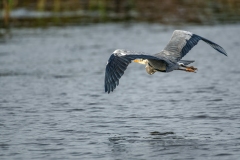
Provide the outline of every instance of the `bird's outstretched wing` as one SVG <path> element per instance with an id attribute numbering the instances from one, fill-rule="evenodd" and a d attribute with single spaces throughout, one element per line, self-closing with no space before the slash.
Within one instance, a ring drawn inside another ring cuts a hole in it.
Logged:
<path id="1" fill-rule="evenodd" d="M 127 68 L 127 67 L 131 62 L 132 60 L 137 59 L 150 59 L 163 60 L 167 62 L 168 62 L 168 59 L 157 57 L 141 52 L 127 51 L 128 50 L 116 49 L 110 57 L 108 61 L 106 66 L 105 77 L 105 92 L 107 92 L 109 93 L 114 90 L 119 83 L 119 80 L 124 73 L 124 72 Z"/>
<path id="2" fill-rule="evenodd" d="M 227 54 L 225 50 L 222 47 L 215 43 L 202 37 L 187 31 L 177 30 L 176 29 L 173 33 L 173 34 L 170 41 L 164 49 L 167 52 L 161 52 L 161 54 L 167 53 L 166 54 L 165 56 L 175 60 L 178 61 L 188 53 L 199 41 L 200 40 L 202 40 L 207 43 L 216 50 L 223 54 L 227 56 Z"/>

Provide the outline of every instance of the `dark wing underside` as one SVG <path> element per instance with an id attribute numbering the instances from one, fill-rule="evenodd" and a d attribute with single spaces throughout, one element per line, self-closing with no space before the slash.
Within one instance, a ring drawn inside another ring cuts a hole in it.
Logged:
<path id="1" fill-rule="evenodd" d="M 163 60 L 167 62 L 168 60 L 164 58 L 156 57 L 144 53 L 128 51 L 124 50 L 116 50 L 110 57 L 108 61 L 106 66 L 105 77 L 105 92 L 107 92 L 109 93 L 114 90 L 119 83 L 119 80 L 124 73 L 124 72 L 127 68 L 127 67 L 131 62 L 132 60 L 137 59 L 148 59 Z"/>
<path id="2" fill-rule="evenodd" d="M 199 41 L 200 40 L 202 40 L 208 44 L 216 50 L 223 54 L 227 56 L 227 54 L 225 50 L 222 47 L 215 43 L 200 36 L 191 33 L 186 31 L 185 31 L 178 30 L 174 31 L 170 41 L 164 49 L 164 51 L 160 54 L 165 54 L 166 57 L 170 57 L 172 59 L 176 59 L 174 60 L 178 61 L 188 53 Z"/>

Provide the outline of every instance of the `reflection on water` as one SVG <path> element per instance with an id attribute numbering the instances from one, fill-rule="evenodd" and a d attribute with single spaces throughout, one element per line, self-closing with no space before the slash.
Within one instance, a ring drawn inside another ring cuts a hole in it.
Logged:
<path id="1" fill-rule="evenodd" d="M 1 37 L 0 49 L 0 159 L 142 159 L 193 159 L 239 159 L 239 153 L 240 117 L 239 98 L 240 94 L 239 53 L 239 37 L 235 34 L 240 32 L 240 25 L 206 26 L 185 26 L 177 27 L 152 24 L 137 24 L 133 25 L 119 24 L 101 24 L 96 25 L 67 27 L 51 27 L 47 29 L 12 29 L 7 37 Z M 151 76 L 146 73 L 143 65 L 130 64 L 124 75 L 120 80 L 120 84 L 112 94 L 104 94 L 104 76 L 106 61 L 114 50 L 118 48 L 155 53 L 162 50 L 168 41 L 174 29 L 181 29 L 188 30 L 207 38 L 221 45 L 228 52 L 228 58 L 222 55 L 203 42 L 199 43 L 184 59 L 189 60 L 195 60 L 194 65 L 199 69 L 197 73 L 188 73 L 177 71 L 169 73 L 156 73 Z"/>

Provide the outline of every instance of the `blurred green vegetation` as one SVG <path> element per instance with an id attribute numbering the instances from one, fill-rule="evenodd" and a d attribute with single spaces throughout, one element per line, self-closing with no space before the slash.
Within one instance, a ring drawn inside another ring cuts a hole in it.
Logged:
<path id="1" fill-rule="evenodd" d="M 14 26 L 15 27 L 27 27 L 57 25 L 73 25 L 94 23 L 103 22 L 132 21 L 139 21 L 154 22 L 168 24 L 183 24 L 187 23 L 198 24 L 207 24 L 230 23 L 236 23 L 240 21 L 240 0 L 194 0 L 196 1 L 188 0 L 153 0 L 149 1 L 137 0 L 33 0 L 1 0 L 0 3 L 1 8 L 0 27 L 3 28 Z"/>

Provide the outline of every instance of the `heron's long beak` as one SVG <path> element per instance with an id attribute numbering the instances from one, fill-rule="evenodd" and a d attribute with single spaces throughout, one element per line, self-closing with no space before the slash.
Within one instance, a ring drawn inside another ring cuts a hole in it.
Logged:
<path id="1" fill-rule="evenodd" d="M 134 60 L 132 61 L 134 62 L 145 65 L 147 64 L 147 60 L 139 59 Z"/>
<path id="2" fill-rule="evenodd" d="M 133 62 L 138 63 L 142 62 L 138 59 L 134 59 L 136 60 L 133 60 Z"/>

